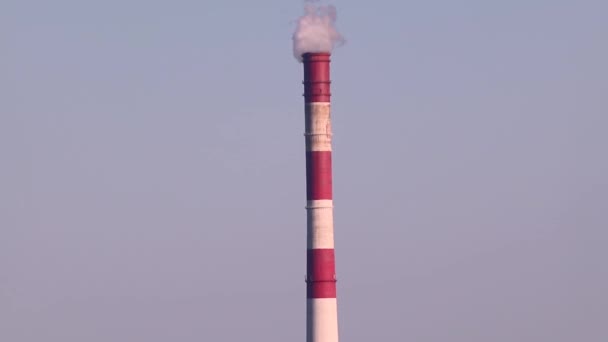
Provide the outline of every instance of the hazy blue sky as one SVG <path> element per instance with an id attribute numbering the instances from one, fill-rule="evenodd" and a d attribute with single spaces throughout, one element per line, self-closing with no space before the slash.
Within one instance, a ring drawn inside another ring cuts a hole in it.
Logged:
<path id="1" fill-rule="evenodd" d="M 45 1 L 1 0 L 0 5 L 0 341 L 12 342 L 305 341 L 305 181 L 301 67 L 292 56 L 290 35 L 303 4 L 297 0 L 234 1 L 67 0 Z M 608 340 L 608 6 L 606 0 L 417 1 L 336 1 L 339 28 L 349 41 L 333 56 L 334 186 L 340 332 L 342 341 L 491 342 L 604 342 Z"/>

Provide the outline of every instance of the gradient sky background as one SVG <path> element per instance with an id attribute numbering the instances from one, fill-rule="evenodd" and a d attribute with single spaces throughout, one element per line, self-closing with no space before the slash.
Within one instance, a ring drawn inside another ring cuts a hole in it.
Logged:
<path id="1" fill-rule="evenodd" d="M 0 12 L 0 340 L 9 342 L 256 341 L 305 341 L 305 207 L 302 72 L 291 51 L 291 34 L 302 7 L 300 0 L 156 1 L 147 0 L 45 1 L 2 0 Z M 336 1 L 339 28 L 349 41 L 333 56 L 334 186 L 340 332 L 342 341 L 493 342 L 604 342 L 608 340 L 608 16 L 606 0 L 418 1 Z"/>

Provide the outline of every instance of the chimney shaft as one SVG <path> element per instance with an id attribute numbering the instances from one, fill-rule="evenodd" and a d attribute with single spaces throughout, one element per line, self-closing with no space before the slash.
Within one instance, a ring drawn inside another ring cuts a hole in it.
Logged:
<path id="1" fill-rule="evenodd" d="M 338 342 L 338 331 L 333 221 L 331 138 L 330 93 L 330 53 L 308 53 L 303 55 L 304 75 L 306 165 L 307 200 L 307 274 L 306 278 L 307 288 L 307 342 Z"/>

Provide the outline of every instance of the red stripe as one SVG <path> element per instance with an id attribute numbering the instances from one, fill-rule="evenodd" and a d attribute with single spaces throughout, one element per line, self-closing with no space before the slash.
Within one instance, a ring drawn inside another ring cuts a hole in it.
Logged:
<path id="1" fill-rule="evenodd" d="M 330 81 L 324 82 L 314 82 L 304 82 L 305 88 L 305 92 L 304 94 L 306 103 L 323 102 L 330 102 L 331 95 L 330 90 Z"/>
<path id="2" fill-rule="evenodd" d="M 332 168 L 331 151 L 308 151 L 306 154 L 306 163 L 307 197 L 308 200 L 315 200 L 332 199 Z"/>
<path id="3" fill-rule="evenodd" d="M 304 90 L 305 102 L 330 102 L 330 55 L 327 53 L 310 53 L 303 56 L 304 72 Z"/>
<path id="4" fill-rule="evenodd" d="M 307 298 L 336 298 L 335 258 L 334 249 L 309 249 L 307 252 Z"/>

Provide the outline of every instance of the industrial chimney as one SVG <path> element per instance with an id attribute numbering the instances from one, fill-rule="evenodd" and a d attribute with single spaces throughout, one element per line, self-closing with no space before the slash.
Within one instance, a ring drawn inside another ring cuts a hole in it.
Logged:
<path id="1" fill-rule="evenodd" d="M 307 273 L 306 277 L 307 291 L 307 342 L 338 342 L 338 331 L 333 219 L 331 138 L 330 97 L 330 53 L 304 53 L 302 57 L 304 68 L 305 126 L 307 200 Z"/>

